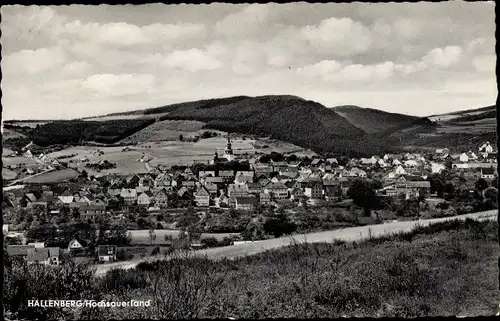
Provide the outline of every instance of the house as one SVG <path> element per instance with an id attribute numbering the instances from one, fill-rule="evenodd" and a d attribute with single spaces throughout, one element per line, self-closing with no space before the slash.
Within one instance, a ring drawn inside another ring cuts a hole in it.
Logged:
<path id="1" fill-rule="evenodd" d="M 315 159 L 313 159 L 311 163 L 311 166 L 318 167 L 323 163 L 325 162 L 321 159 L 317 158 Z"/>
<path id="2" fill-rule="evenodd" d="M 406 170 L 400 165 L 398 165 L 395 170 L 395 172 L 394 170 L 395 174 L 399 175 L 403 175 L 407 174 Z"/>
<path id="3" fill-rule="evenodd" d="M 438 155 L 446 155 L 450 153 L 450 150 L 448 148 L 445 148 L 441 149 L 436 149 L 435 153 Z"/>
<path id="4" fill-rule="evenodd" d="M 251 211 L 254 209 L 255 205 L 254 206 L 255 200 L 255 198 L 253 197 L 236 197 L 236 201 L 235 206 L 236 210 Z"/>
<path id="5" fill-rule="evenodd" d="M 215 206 L 218 208 L 227 208 L 229 205 L 229 199 L 225 194 L 221 194 L 219 197 L 215 198 Z"/>
<path id="6" fill-rule="evenodd" d="M 215 171 L 199 171 L 198 176 L 199 179 L 202 179 L 208 177 L 215 177 L 216 175 Z"/>
<path id="7" fill-rule="evenodd" d="M 102 215 L 106 213 L 106 205 L 102 204 L 103 205 L 93 205 L 83 204 L 79 209 L 81 218 L 85 220 L 88 219 L 95 220 L 97 217 Z"/>
<path id="8" fill-rule="evenodd" d="M 444 164 L 436 163 L 431 163 L 431 172 L 434 173 L 440 173 L 447 168 L 445 166 Z"/>
<path id="9" fill-rule="evenodd" d="M 66 190 L 60 195 L 59 195 L 58 199 L 64 204 L 69 204 L 73 202 L 74 198 L 73 194 L 68 190 Z"/>
<path id="10" fill-rule="evenodd" d="M 468 162 L 469 160 L 469 155 L 468 157 L 467 153 L 462 153 L 459 157 L 460 162 Z"/>
<path id="11" fill-rule="evenodd" d="M 305 197 L 304 193 L 302 189 L 298 187 L 294 187 L 290 192 L 290 196 L 291 200 L 298 201 L 299 201 Z"/>
<path id="12" fill-rule="evenodd" d="M 56 265 L 60 265 L 61 248 L 56 247 L 51 247 L 47 248 L 36 248 L 28 249 L 26 258 L 29 263 L 35 264 Z"/>
<path id="13" fill-rule="evenodd" d="M 29 246 L 33 246 L 35 248 L 45 248 L 45 244 L 46 246 L 45 242 L 31 242 L 33 243 L 28 243 Z"/>
<path id="14" fill-rule="evenodd" d="M 103 262 L 116 261 L 117 248 L 116 245 L 99 245 L 97 250 L 99 262 Z"/>
<path id="15" fill-rule="evenodd" d="M 84 249 L 84 244 L 85 244 L 82 240 L 75 238 L 74 238 L 69 242 L 68 247 L 68 252 L 73 253 L 71 252 L 76 252 L 80 251 Z"/>
<path id="16" fill-rule="evenodd" d="M 7 254 L 12 257 L 26 257 L 29 249 L 33 249 L 35 248 L 34 245 L 7 245 L 6 250 Z"/>
<path id="17" fill-rule="evenodd" d="M 328 179 L 330 180 L 323 180 L 323 184 L 325 197 L 327 199 L 336 199 L 341 197 L 342 195 L 341 182 L 338 180 Z"/>
<path id="18" fill-rule="evenodd" d="M 136 189 L 127 189 L 123 188 L 120 193 L 120 197 L 124 200 L 124 204 L 128 206 L 133 205 L 137 202 L 137 193 Z"/>
<path id="19" fill-rule="evenodd" d="M 228 187 L 228 196 L 231 197 L 244 197 L 249 196 L 249 192 L 248 185 L 242 185 L 230 184 Z"/>
<path id="20" fill-rule="evenodd" d="M 282 183 L 278 182 L 278 183 L 271 182 L 264 187 L 264 192 L 268 194 L 270 194 L 276 199 L 287 199 L 288 197 L 288 190 L 287 186 Z"/>
<path id="21" fill-rule="evenodd" d="M 251 182 L 247 183 L 249 193 L 254 194 L 259 194 L 261 192 L 262 188 L 261 184 L 260 183 L 256 183 Z"/>
<path id="22" fill-rule="evenodd" d="M 272 202 L 271 195 L 266 193 L 261 193 L 263 192 L 259 193 L 259 201 L 261 205 L 270 205 Z"/>
<path id="23" fill-rule="evenodd" d="M 318 199 L 322 199 L 323 197 L 323 185 L 321 181 L 308 181 L 304 186 L 303 184 L 304 190 L 304 195 L 310 198 Z"/>
<path id="24" fill-rule="evenodd" d="M 407 167 L 416 167 L 418 166 L 418 162 L 414 159 L 408 159 L 410 160 L 405 160 L 404 162 L 404 166 Z"/>
<path id="25" fill-rule="evenodd" d="M 126 180 L 126 184 L 131 188 L 138 186 L 139 183 L 141 179 L 137 174 L 136 174 L 129 176 Z"/>
<path id="26" fill-rule="evenodd" d="M 168 206 L 168 193 L 166 189 L 164 187 L 154 194 L 153 201 L 156 207 L 161 208 L 159 209 L 167 208 Z"/>
<path id="27" fill-rule="evenodd" d="M 203 186 L 197 190 L 197 191 L 194 196 L 195 196 L 195 201 L 197 205 L 197 206 L 204 207 L 208 207 L 210 204 L 210 194 L 208 190 Z"/>
<path id="28" fill-rule="evenodd" d="M 480 146 L 478 150 L 479 150 L 479 152 L 489 153 L 493 152 L 493 147 L 489 144 L 491 143 L 487 142 L 486 143 Z"/>
<path id="29" fill-rule="evenodd" d="M 235 176 L 233 171 L 222 170 L 218 172 L 218 177 L 221 177 L 226 183 L 233 182 Z"/>
<path id="30" fill-rule="evenodd" d="M 398 159 L 394 159 L 392 162 L 392 165 L 395 166 L 399 167 L 402 163 Z"/>
<path id="31" fill-rule="evenodd" d="M 152 202 L 153 204 L 153 195 L 151 192 L 147 191 L 140 194 L 137 198 L 137 204 L 140 205 L 145 206 L 149 206 Z"/>
<path id="32" fill-rule="evenodd" d="M 238 172 L 240 173 L 236 175 L 235 178 L 234 182 L 237 184 L 244 184 L 248 183 L 253 182 L 253 176 L 246 175 L 241 172 Z"/>
<path id="33" fill-rule="evenodd" d="M 495 173 L 494 168 L 481 168 L 481 178 L 486 179 L 494 179 L 495 177 Z"/>

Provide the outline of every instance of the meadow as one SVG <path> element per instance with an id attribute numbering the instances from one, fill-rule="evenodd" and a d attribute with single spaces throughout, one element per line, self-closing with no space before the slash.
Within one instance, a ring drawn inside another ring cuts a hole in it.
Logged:
<path id="1" fill-rule="evenodd" d="M 72 169 L 63 169 L 59 170 L 55 170 L 32 176 L 26 179 L 22 179 L 22 183 L 41 184 L 69 181 L 70 179 L 78 177 L 79 173 Z"/>
<path id="2" fill-rule="evenodd" d="M 48 154 L 49 157 L 57 158 L 62 156 L 76 154 L 76 155 L 65 159 L 65 161 L 72 160 L 75 164 L 85 157 L 91 162 L 98 162 L 102 160 L 106 160 L 116 164 L 116 168 L 101 171 L 104 173 L 115 173 L 119 174 L 144 173 L 148 171 L 147 165 L 139 160 L 145 155 L 148 157 L 148 166 L 154 167 L 160 164 L 168 166 L 173 165 L 190 165 L 198 161 L 202 161 L 207 162 L 213 159 L 216 150 L 221 157 L 226 147 L 227 141 L 226 137 L 213 137 L 193 142 L 169 141 L 142 143 L 136 145 L 124 146 L 109 146 L 103 147 L 81 146 L 73 146 L 66 149 Z M 264 152 L 269 153 L 272 151 L 284 153 L 289 152 L 303 152 L 307 153 L 308 151 L 294 145 L 278 141 L 267 140 L 235 139 L 231 141 L 233 150 L 236 155 L 247 153 L 252 154 L 259 152 Z M 102 155 L 97 154 L 97 150 L 103 151 Z M 84 168 L 84 164 L 80 163 L 79 167 Z M 253 146 L 258 144 L 259 148 Z"/>

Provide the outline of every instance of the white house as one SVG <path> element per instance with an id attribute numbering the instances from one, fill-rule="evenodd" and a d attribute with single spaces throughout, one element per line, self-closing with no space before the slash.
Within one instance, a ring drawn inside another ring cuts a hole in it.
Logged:
<path id="1" fill-rule="evenodd" d="M 413 159 L 409 159 L 404 162 L 405 167 L 415 167 L 419 164 L 418 163 L 417 161 Z"/>
<path id="2" fill-rule="evenodd" d="M 487 142 L 484 144 L 480 147 L 479 146 L 479 151 L 482 152 L 489 153 L 493 152 L 493 147 L 489 144 L 491 143 Z"/>
<path id="3" fill-rule="evenodd" d="M 60 201 L 64 204 L 69 204 L 73 202 L 74 198 L 74 197 L 69 190 L 66 190 L 58 197 Z"/>
<path id="4" fill-rule="evenodd" d="M 407 174 L 406 170 L 400 165 L 395 169 L 395 173 L 399 175 L 402 175 Z"/>
<path id="5" fill-rule="evenodd" d="M 83 246 L 81 242 L 75 238 L 73 238 L 69 243 L 68 247 L 68 251 L 70 252 L 75 250 L 79 250 L 83 249 Z"/>
<path id="6" fill-rule="evenodd" d="M 459 160 L 462 162 L 467 162 L 469 161 L 469 157 L 466 153 L 462 153 L 459 157 Z"/>
<path id="7" fill-rule="evenodd" d="M 402 164 L 398 159 L 394 159 L 392 163 L 393 166 L 398 166 Z"/>
<path id="8" fill-rule="evenodd" d="M 443 164 L 437 163 L 431 163 L 431 169 L 432 173 L 441 173 L 441 171 L 442 171 L 446 168 Z"/>

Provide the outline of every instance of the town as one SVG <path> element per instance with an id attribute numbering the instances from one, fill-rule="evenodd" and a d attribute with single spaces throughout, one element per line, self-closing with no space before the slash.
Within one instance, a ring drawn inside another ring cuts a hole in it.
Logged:
<path id="1" fill-rule="evenodd" d="M 217 246 L 229 246 L 237 242 L 251 241 L 290 234 L 396 221 L 432 218 L 497 209 L 498 175 L 496 169 L 497 153 L 488 141 L 474 151 L 452 152 L 446 148 L 423 153 L 411 152 L 373 156 L 369 158 L 340 158 L 302 157 L 277 153 L 248 155 L 236 153 L 233 149 L 231 138 L 227 135 L 227 146 L 221 156 L 216 152 L 210 162 L 197 162 L 188 166 L 163 166 L 149 167 L 149 172 L 144 174 L 116 175 L 94 175 L 87 173 L 94 169 L 114 167 L 112 163 L 105 160 L 95 164 L 83 159 L 79 167 L 67 161 L 68 155 L 53 159 L 43 154 L 34 157 L 29 144 L 18 156 L 36 160 L 36 166 L 15 165 L 8 169 L 28 176 L 49 169 L 79 168 L 79 176 L 62 183 L 12 185 L 5 187 L 2 208 L 4 215 L 4 233 L 9 256 L 26 260 L 31 263 L 59 265 L 70 259 L 100 263 L 168 253 L 177 247 L 192 249 Z"/>

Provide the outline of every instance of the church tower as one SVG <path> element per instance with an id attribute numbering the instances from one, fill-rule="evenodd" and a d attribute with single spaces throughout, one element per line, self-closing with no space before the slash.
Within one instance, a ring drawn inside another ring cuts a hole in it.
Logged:
<path id="1" fill-rule="evenodd" d="M 227 139 L 228 140 L 225 151 L 224 152 L 224 156 L 222 156 L 228 160 L 228 161 L 232 161 L 235 160 L 235 156 L 234 156 L 230 139 L 229 135 Z"/>

